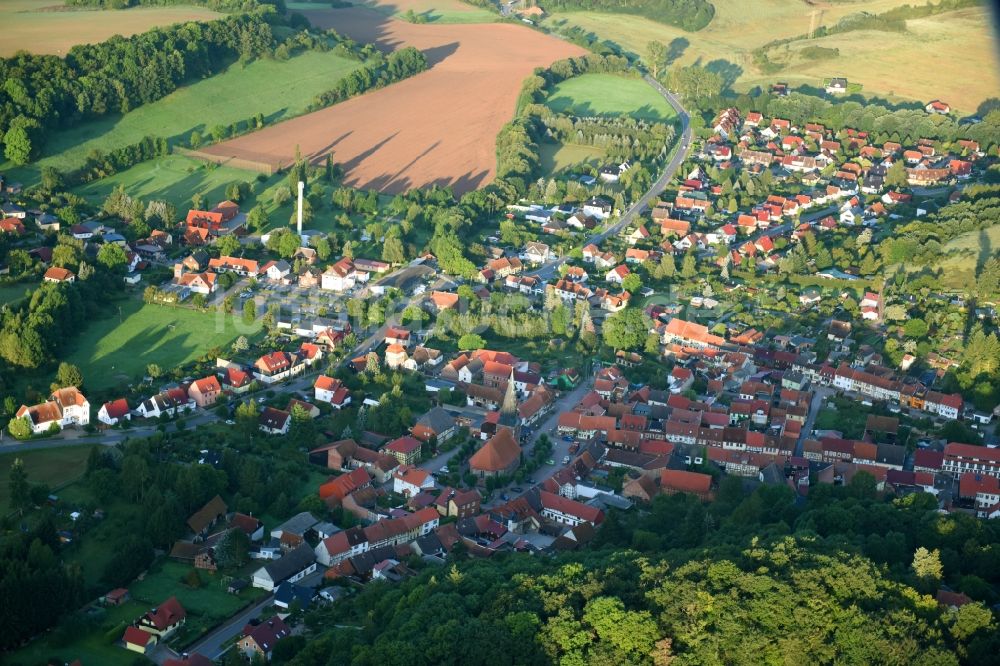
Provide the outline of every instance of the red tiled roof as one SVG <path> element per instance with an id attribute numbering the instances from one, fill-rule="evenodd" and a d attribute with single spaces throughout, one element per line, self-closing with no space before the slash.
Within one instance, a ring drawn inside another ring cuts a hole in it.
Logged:
<path id="1" fill-rule="evenodd" d="M 127 400 L 123 398 L 104 403 L 104 408 L 110 418 L 120 419 L 130 411 Z"/>
<path id="2" fill-rule="evenodd" d="M 134 645 L 142 646 L 144 647 L 150 644 L 150 643 L 154 638 L 153 634 L 133 626 L 129 626 L 125 631 L 122 639 L 124 643 Z"/>
<path id="3" fill-rule="evenodd" d="M 186 612 L 176 597 L 170 597 L 154 610 L 146 614 L 146 618 L 153 626 L 162 631 L 182 620 L 186 617 Z"/>
<path id="4" fill-rule="evenodd" d="M 699 494 L 704 494 L 710 491 L 712 477 L 709 475 L 681 470 L 665 469 L 661 471 L 661 488 L 684 492 L 689 492 Z"/>

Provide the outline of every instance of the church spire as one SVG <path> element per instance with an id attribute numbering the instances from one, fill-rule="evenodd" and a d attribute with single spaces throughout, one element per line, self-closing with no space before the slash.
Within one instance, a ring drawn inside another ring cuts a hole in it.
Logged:
<path id="1" fill-rule="evenodd" d="M 512 367 L 511 372 L 506 388 L 500 412 L 500 417 L 499 421 L 500 425 L 506 426 L 516 431 L 518 423 L 518 411 L 517 413 L 518 404 L 515 389 L 514 371 Z"/>

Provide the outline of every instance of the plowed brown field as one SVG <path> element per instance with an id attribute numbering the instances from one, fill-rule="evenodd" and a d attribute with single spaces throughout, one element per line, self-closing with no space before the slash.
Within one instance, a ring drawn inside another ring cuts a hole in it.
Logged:
<path id="1" fill-rule="evenodd" d="M 283 166 L 293 161 L 296 147 L 314 162 L 324 159 L 329 152 L 344 170 L 347 184 L 392 193 L 434 184 L 452 187 L 459 195 L 489 183 L 495 172 L 495 138 L 502 125 L 512 117 L 521 82 L 538 66 L 546 66 L 558 59 L 585 54 L 581 48 L 513 24 L 414 24 L 390 18 L 371 9 L 348 9 L 318 9 L 304 12 L 314 25 L 334 29 L 361 42 L 371 42 L 387 50 L 411 45 L 425 52 L 431 65 L 430 70 L 388 87 L 209 148 L 204 151 L 222 157 L 236 157 Z"/>

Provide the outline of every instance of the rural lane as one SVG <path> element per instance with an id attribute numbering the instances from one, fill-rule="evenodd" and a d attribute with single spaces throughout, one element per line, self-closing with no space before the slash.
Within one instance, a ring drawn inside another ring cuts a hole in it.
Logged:
<path id="1" fill-rule="evenodd" d="M 617 235 L 648 210 L 648 201 L 663 191 L 691 152 L 693 132 L 690 126 L 690 116 L 675 95 L 648 74 L 643 74 L 643 79 L 666 100 L 676 112 L 681 123 L 681 129 L 678 146 L 671 159 L 646 193 L 630 208 L 624 213 L 614 225 L 586 239 L 583 245 L 599 244 L 609 237 Z M 528 274 L 547 281 L 552 278 L 560 266 L 568 259 L 564 257 L 547 262 Z"/>

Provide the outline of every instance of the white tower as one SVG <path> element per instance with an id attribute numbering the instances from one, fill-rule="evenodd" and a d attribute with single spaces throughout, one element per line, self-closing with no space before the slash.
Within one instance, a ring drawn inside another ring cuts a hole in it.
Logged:
<path id="1" fill-rule="evenodd" d="M 298 181 L 298 197 L 297 220 L 297 231 L 301 239 L 302 233 L 303 211 L 303 196 L 305 184 L 303 181 Z"/>

